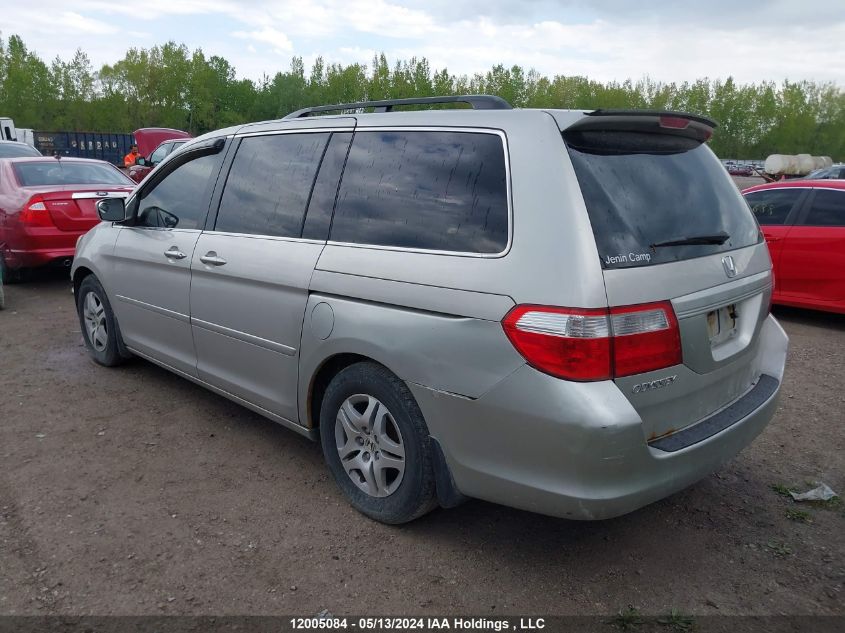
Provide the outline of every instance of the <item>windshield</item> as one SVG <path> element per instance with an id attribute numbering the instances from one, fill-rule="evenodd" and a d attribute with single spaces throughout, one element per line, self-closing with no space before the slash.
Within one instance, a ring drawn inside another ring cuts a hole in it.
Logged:
<path id="1" fill-rule="evenodd" d="M 0 143 L 0 158 L 31 157 L 41 156 L 40 152 L 33 147 L 25 144 L 13 143 Z"/>
<path id="2" fill-rule="evenodd" d="M 590 218 L 603 268 L 620 268 L 650 265 L 693 258 L 749 246 L 761 240 L 759 228 L 746 203 L 718 160 L 708 147 L 686 138 L 633 132 L 594 131 L 565 134 L 565 139 Z"/>
<path id="3" fill-rule="evenodd" d="M 69 185 L 88 185 L 105 184 L 134 186 L 134 182 L 110 165 L 92 162 L 87 163 L 52 159 L 48 161 L 22 162 L 14 163 L 14 169 L 21 186 Z"/>

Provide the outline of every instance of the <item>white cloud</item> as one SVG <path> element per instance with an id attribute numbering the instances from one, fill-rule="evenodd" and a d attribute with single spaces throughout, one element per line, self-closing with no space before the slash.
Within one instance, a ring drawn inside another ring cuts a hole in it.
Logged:
<path id="1" fill-rule="evenodd" d="M 242 76 L 254 78 L 288 69 L 278 56 L 302 55 L 307 64 L 320 54 L 328 62 L 371 64 L 373 53 L 384 51 L 391 60 L 427 56 L 433 68 L 447 67 L 454 74 L 485 72 L 494 64 L 531 66 L 544 74 L 585 75 L 600 81 L 634 79 L 647 75 L 666 82 L 733 76 L 741 82 L 793 79 L 845 82 L 845 58 L 839 54 L 845 37 L 845 3 L 841 0 L 816 0 L 812 11 L 790 0 L 770 0 L 762 10 L 758 3 L 712 0 L 709 5 L 651 0 L 537 0 L 517 2 L 510 0 L 204 0 L 144 0 L 140 5 L 102 0 L 76 0 L 69 11 L 66 0 L 41 0 L 38 7 L 17 3 L 0 11 L 0 29 L 5 37 L 16 32 L 47 61 L 58 55 L 68 59 L 79 46 L 89 54 L 95 67 L 118 60 L 129 46 L 150 46 L 172 39 L 227 58 Z"/>
<path id="2" fill-rule="evenodd" d="M 242 39 L 248 39 L 256 42 L 270 44 L 274 51 L 279 52 L 289 52 L 293 50 L 293 45 L 285 33 L 271 27 L 264 27 L 260 29 L 251 31 L 236 31 L 231 34 L 235 37 Z"/>

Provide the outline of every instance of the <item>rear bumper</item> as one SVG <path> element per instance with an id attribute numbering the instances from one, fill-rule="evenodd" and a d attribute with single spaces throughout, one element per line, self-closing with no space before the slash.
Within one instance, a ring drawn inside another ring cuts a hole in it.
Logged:
<path id="1" fill-rule="evenodd" d="M 53 229 L 34 231 L 24 235 L 17 235 L 2 253 L 9 268 L 35 267 L 49 264 L 57 260 L 68 260 L 74 257 L 76 244 L 79 238 L 84 232 L 67 232 Z"/>
<path id="2" fill-rule="evenodd" d="M 23 268 L 36 267 L 46 265 L 56 261 L 72 260 L 75 254 L 75 247 L 57 249 L 53 248 L 22 251 L 9 250 L 6 261 L 9 268 Z"/>
<path id="3" fill-rule="evenodd" d="M 764 324 L 756 364 L 760 375 L 768 375 L 778 382 L 775 388 L 751 410 L 730 425 L 701 440 L 670 452 L 648 445 L 639 416 L 614 382 L 572 383 L 553 378 L 524 365 L 482 397 L 473 400 L 410 384 L 434 437 L 439 440 L 458 489 L 465 495 L 545 514 L 575 519 L 603 519 L 625 514 L 693 484 L 736 455 L 760 433 L 775 413 L 789 339 L 771 315 Z"/>

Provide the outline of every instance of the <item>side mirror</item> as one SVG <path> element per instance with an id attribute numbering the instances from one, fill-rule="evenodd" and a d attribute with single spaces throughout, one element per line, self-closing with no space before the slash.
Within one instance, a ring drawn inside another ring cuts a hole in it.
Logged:
<path id="1" fill-rule="evenodd" d="M 129 219 L 124 198 L 105 198 L 98 201 L 96 205 L 98 214 L 101 220 L 109 222 L 121 222 Z"/>
<path id="2" fill-rule="evenodd" d="M 135 165 L 140 166 L 146 166 L 148 165 L 148 161 L 144 157 L 140 157 L 136 159 Z"/>

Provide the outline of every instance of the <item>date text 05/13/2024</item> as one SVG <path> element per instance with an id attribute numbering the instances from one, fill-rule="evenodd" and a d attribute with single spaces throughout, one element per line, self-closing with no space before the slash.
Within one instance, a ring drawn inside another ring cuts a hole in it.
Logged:
<path id="1" fill-rule="evenodd" d="M 522 617 L 512 621 L 503 618 L 441 617 L 368 617 L 356 618 L 334 617 L 312 617 L 310 618 L 291 618 L 290 623 L 293 630 L 341 630 L 354 629 L 374 631 L 437 631 L 446 630 L 469 631 L 537 631 L 545 629 L 545 618 Z"/>

